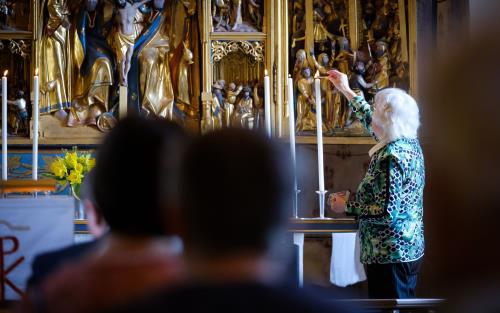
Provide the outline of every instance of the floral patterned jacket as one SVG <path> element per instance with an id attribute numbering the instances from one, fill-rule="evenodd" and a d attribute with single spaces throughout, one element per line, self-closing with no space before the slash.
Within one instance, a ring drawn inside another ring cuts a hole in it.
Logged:
<path id="1" fill-rule="evenodd" d="M 423 198 L 425 175 L 424 159 L 418 139 L 401 138 L 380 147 L 372 156 L 368 170 L 357 190 L 356 194 L 347 202 L 347 212 L 359 215 L 359 227 L 361 243 L 361 262 L 365 264 L 382 264 L 415 261 L 424 255 Z M 363 98 L 358 96 L 352 99 L 350 104 L 356 116 L 371 133 L 371 125 L 372 108 Z"/>

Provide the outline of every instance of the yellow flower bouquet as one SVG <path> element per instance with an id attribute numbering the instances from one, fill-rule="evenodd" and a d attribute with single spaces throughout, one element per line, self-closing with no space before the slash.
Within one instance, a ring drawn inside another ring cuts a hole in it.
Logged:
<path id="1" fill-rule="evenodd" d="M 75 146 L 72 151 L 62 150 L 65 152 L 63 157 L 57 157 L 50 165 L 50 174 L 46 175 L 56 180 L 60 185 L 70 185 L 74 197 L 79 199 L 80 194 L 80 187 L 85 174 L 89 172 L 95 165 L 95 158 L 92 158 L 90 153 L 80 153 Z"/>

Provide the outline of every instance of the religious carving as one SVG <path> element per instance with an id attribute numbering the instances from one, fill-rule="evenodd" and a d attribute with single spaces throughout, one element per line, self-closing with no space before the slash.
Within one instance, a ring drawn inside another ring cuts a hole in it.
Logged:
<path id="1" fill-rule="evenodd" d="M 215 32 L 254 32 L 262 30 L 262 15 L 263 9 L 259 0 L 212 0 L 212 18 L 213 28 Z"/>
<path id="2" fill-rule="evenodd" d="M 28 113 L 26 107 L 26 102 L 23 90 L 19 90 L 16 95 L 16 99 L 13 101 L 8 99 L 9 111 L 9 123 L 12 130 L 12 135 L 17 135 L 21 132 L 28 135 Z"/>
<path id="3" fill-rule="evenodd" d="M 189 75 L 189 68 L 188 70 L 189 65 L 193 64 L 193 55 L 191 51 L 187 48 L 185 43 L 183 41 L 183 56 L 180 63 L 179 68 L 178 77 L 178 81 L 177 86 L 178 84 L 177 98 L 180 103 L 190 105 L 190 98 L 189 89 L 190 85 L 189 80 L 190 82 Z"/>
<path id="4" fill-rule="evenodd" d="M 389 87 L 399 87 L 407 91 L 409 90 L 408 75 L 408 56 L 406 44 L 406 18 L 399 16 L 400 12 L 405 12 L 405 8 L 399 8 L 399 0 L 388 0 L 384 1 L 378 0 L 363 0 L 361 4 L 363 17 L 361 18 L 364 40 L 365 40 L 361 48 L 361 54 L 368 52 L 369 59 L 364 61 L 367 71 L 366 78 L 376 85 L 371 88 L 368 99 L 374 98 L 370 95 L 372 95 L 382 88 Z M 401 37 L 404 36 L 405 40 Z"/>
<path id="5" fill-rule="evenodd" d="M 231 0 L 212 0 L 212 17 L 214 25 L 214 31 L 226 31 L 230 29 L 230 23 L 229 25 L 230 15 L 230 4 L 229 4 Z"/>
<path id="6" fill-rule="evenodd" d="M 251 96 L 252 91 L 250 87 L 247 86 L 243 88 L 243 96 L 238 102 L 233 113 L 232 120 L 232 126 L 235 127 L 245 128 L 252 129 L 254 128 L 254 119 L 255 121 L 253 99 Z"/>
<path id="7" fill-rule="evenodd" d="M 134 18 L 139 7 L 152 0 L 146 0 L 132 4 L 125 0 L 116 0 L 118 16 L 118 25 L 117 30 L 114 36 L 114 40 L 113 44 L 117 58 L 117 62 L 120 79 L 120 83 L 125 86 L 127 86 L 127 78 L 131 63 L 131 59 L 133 54 L 136 35 L 134 31 L 133 24 Z"/>
<path id="8" fill-rule="evenodd" d="M 43 32 L 40 32 L 41 46 L 38 59 L 47 61 L 41 63 L 40 73 L 41 91 L 40 112 L 44 114 L 53 113 L 69 126 L 95 125 L 102 131 L 108 130 L 116 124 L 118 117 L 118 84 L 127 86 L 128 105 L 126 114 L 163 117 L 185 123 L 187 119 L 195 121 L 199 118 L 199 101 L 195 94 L 199 92 L 199 66 L 191 66 L 199 60 L 199 42 L 196 1 L 168 2 L 161 0 L 85 0 L 71 3 L 64 0 L 46 0 L 43 12 L 48 12 L 43 24 Z"/>
<path id="9" fill-rule="evenodd" d="M 9 17 L 13 14 L 13 4 L 9 2 L 6 0 L 0 0 L 0 30 L 12 30 L 12 28 L 9 24 L 9 20 L 8 22 Z"/>
<path id="10" fill-rule="evenodd" d="M 320 53 L 329 51 L 331 46 L 339 37 L 343 37 L 347 38 L 349 33 L 348 18 L 348 0 L 322 1 L 314 1 L 313 18 L 314 49 Z"/>
<path id="11" fill-rule="evenodd" d="M 302 72 L 305 67 L 309 67 L 309 64 L 305 50 L 301 49 L 297 51 L 295 58 L 295 62 L 293 70 L 293 75 L 294 83 L 297 84 L 297 83 L 302 77 Z"/>
<path id="12" fill-rule="evenodd" d="M 332 84 L 326 79 L 322 79 L 321 84 L 321 90 L 322 102 L 325 114 L 325 124 L 329 130 L 334 128 L 338 125 L 339 119 L 340 107 L 340 103 L 335 101 L 336 92 L 334 92 L 334 88 Z M 327 53 L 321 53 L 316 61 L 315 57 L 314 52 L 311 52 L 311 58 L 314 62 L 315 68 L 321 76 L 327 76 L 329 70 L 333 69 L 333 50 L 331 60 Z"/>
<path id="13" fill-rule="evenodd" d="M 347 127 L 352 123 L 351 116 L 351 111 L 348 104 L 347 100 L 341 93 L 337 91 L 334 96 L 334 119 L 332 122 L 331 126 L 338 129 L 342 130 Z M 345 37 L 341 37 L 338 39 L 339 43 L 339 50 L 335 57 L 334 62 L 334 67 L 340 71 L 350 76 L 351 72 L 352 65 L 354 60 L 354 53 L 352 53 L 350 48 L 348 39 Z"/>
<path id="14" fill-rule="evenodd" d="M 365 65 L 362 61 L 357 61 L 353 68 L 353 72 L 349 80 L 349 84 L 352 90 L 365 98 L 367 97 L 367 93 L 370 88 L 376 86 L 376 82 L 372 83 L 367 83 L 364 77 L 366 72 Z"/>
<path id="15" fill-rule="evenodd" d="M 198 0 L 175 1 L 153 0 L 43 0 L 35 15 L 30 15 L 31 6 L 29 1 L 0 0 L 0 24 L 19 30 L 33 31 L 37 40 L 36 60 L 31 64 L 31 39 L 4 39 L 0 47 L 28 60 L 27 65 L 36 64 L 40 73 L 40 112 L 42 129 L 46 124 L 52 130 L 62 125 L 73 126 L 95 125 L 103 131 L 112 127 L 118 121 L 118 84 L 126 84 L 128 97 L 127 113 L 132 115 L 157 116 L 175 120 L 194 130 L 198 130 L 201 116 L 209 111 L 212 128 L 231 126 L 239 104 L 244 98 L 243 87 L 248 86 L 252 103 L 253 127 L 262 127 L 263 115 L 263 91 L 262 78 L 265 66 L 263 34 L 247 34 L 239 41 L 232 32 L 262 32 L 264 13 L 270 2 L 259 0 L 212 0 L 206 11 L 197 8 Z M 297 105 L 297 114 L 301 114 L 298 98 L 304 99 L 304 68 L 310 67 L 309 79 L 318 70 L 322 76 L 333 67 L 349 75 L 351 85 L 370 101 L 378 90 L 385 87 L 409 88 L 408 44 L 406 26 L 406 15 L 405 1 L 391 0 L 289 0 L 288 5 L 288 20 L 282 19 L 282 27 L 288 23 L 289 59 L 266 65 L 272 74 L 271 103 L 277 120 L 279 111 L 286 115 L 279 101 L 284 99 L 280 81 L 289 72 L 294 78 L 293 94 Z M 355 122 L 344 98 L 323 79 L 321 85 L 322 114 L 329 135 L 353 135 L 351 125 Z M 10 99 L 15 99 L 14 93 L 21 89 L 28 92 L 33 68 L 27 67 L 9 75 Z M 79 138 L 98 137 L 90 126 L 79 131 L 75 128 L 67 131 Z M 208 86 L 199 72 L 207 67 L 197 63 L 204 61 L 211 65 Z M 300 130 L 306 123 L 296 125 L 299 132 L 315 131 L 315 124 Z M 18 78 L 22 78 L 25 89 L 10 85 L 16 83 Z M 208 29 L 197 17 L 204 11 Z M 205 43 L 211 51 L 201 56 Z M 201 38 L 200 33 L 207 31 L 208 41 Z M 275 122 L 274 127 L 286 127 L 286 123 Z M 267 35 L 276 31 L 270 23 Z M 311 112 L 316 115 L 315 106 L 309 103 Z M 272 49 L 282 46 L 274 42 Z M 6 61 L 2 66 L 11 67 Z M 275 8 L 275 14 L 283 13 Z"/>
<path id="16" fill-rule="evenodd" d="M 75 64 L 74 79 L 74 97 L 72 103 L 72 108 L 69 113 L 67 126 L 92 125 L 96 125 L 98 119 L 103 112 L 107 112 L 111 109 L 110 104 L 112 96 L 111 88 L 115 82 L 114 75 L 115 63 L 114 52 L 106 39 L 107 35 L 111 32 L 113 25 L 115 14 L 113 7 L 108 3 L 96 0 L 86 0 L 84 5 L 78 14 L 73 38 L 74 39 L 73 59 Z"/>
<path id="17" fill-rule="evenodd" d="M 311 74 L 311 68 L 307 66 L 302 69 L 302 73 L 301 78 L 297 81 L 297 90 L 298 94 L 297 99 L 297 114 L 296 125 L 297 131 L 311 131 L 316 129 L 315 103 L 314 88 L 314 80 Z"/>
<path id="18" fill-rule="evenodd" d="M 237 89 L 235 82 L 231 82 L 228 86 L 228 89 L 226 93 L 227 97 L 226 96 L 226 100 L 224 103 L 224 126 L 227 127 L 233 126 L 231 120 L 233 116 L 235 106 L 237 98 L 240 93 L 243 89 L 243 88 L 244 87 L 240 85 Z"/>
<path id="19" fill-rule="evenodd" d="M 212 58 L 213 62 L 219 62 L 230 53 L 240 51 L 247 55 L 251 56 L 256 62 L 264 62 L 264 46 L 262 42 L 256 41 L 213 41 L 211 45 L 212 45 Z"/>
<path id="20" fill-rule="evenodd" d="M 298 50 L 306 48 L 304 44 L 306 38 L 305 29 L 306 31 L 304 0 L 298 1 L 293 1 L 293 16 L 291 20 L 291 25 L 290 25 L 292 37 L 291 48 L 292 55 L 296 54 Z"/>
<path id="21" fill-rule="evenodd" d="M 166 21 L 167 16 L 163 13 L 164 5 L 164 0 L 155 0 L 150 12 L 141 17 L 140 20 L 152 21 L 151 32 L 149 42 L 144 45 L 137 53 L 138 63 L 136 71 L 139 71 L 139 79 L 135 85 L 137 89 L 131 92 L 142 94 L 142 99 L 134 101 L 140 106 L 142 114 L 148 116 L 156 116 L 170 119 L 174 119 L 174 114 L 175 96 L 172 76 L 176 74 L 170 66 L 170 60 L 169 55 L 171 51 L 171 41 L 169 36 L 165 29 Z"/>
<path id="22" fill-rule="evenodd" d="M 23 59 L 28 57 L 30 52 L 28 51 L 32 48 L 30 43 L 25 41 L 26 40 L 17 40 L 9 39 L 9 43 L 8 47 L 10 51 L 12 54 L 16 54 L 22 57 Z M 0 47 L 1 51 L 5 46 L 2 41 Z"/>
<path id="23" fill-rule="evenodd" d="M 70 63 L 72 64 L 70 49 L 70 33 L 69 29 L 71 25 L 69 18 L 69 12 L 66 0 L 46 0 L 45 4 L 48 14 L 40 45 L 40 54 L 39 59 L 44 61 L 40 64 L 40 114 L 57 112 L 56 116 L 61 119 L 66 119 L 67 113 L 63 110 L 70 107 L 72 94 L 71 89 L 72 76 Z"/>
<path id="24" fill-rule="evenodd" d="M 214 128 L 220 128 L 223 126 L 229 127 L 230 125 L 229 119 L 232 112 L 232 107 L 228 113 L 228 117 L 224 114 L 224 121 L 223 118 L 223 113 L 227 110 L 222 110 L 225 100 L 222 93 L 224 87 L 223 81 L 221 82 L 217 82 L 212 85 L 212 91 L 213 95 L 212 104 L 211 114 L 214 119 Z"/>

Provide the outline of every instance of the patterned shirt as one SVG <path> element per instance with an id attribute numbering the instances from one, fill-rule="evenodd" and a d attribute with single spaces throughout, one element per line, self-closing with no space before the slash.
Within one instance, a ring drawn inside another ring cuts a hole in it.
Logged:
<path id="1" fill-rule="evenodd" d="M 365 264 L 382 264 L 415 261 L 424 255 L 423 200 L 423 195 L 425 176 L 425 171 L 423 155 L 418 139 L 402 138 L 391 142 L 382 147 L 373 154 L 366 174 L 358 188 L 356 194 L 347 204 L 347 212 L 359 215 L 359 227 L 361 243 L 361 262 Z M 358 96 L 352 99 L 350 104 L 356 116 L 371 133 L 371 125 L 372 108 L 363 98 Z"/>

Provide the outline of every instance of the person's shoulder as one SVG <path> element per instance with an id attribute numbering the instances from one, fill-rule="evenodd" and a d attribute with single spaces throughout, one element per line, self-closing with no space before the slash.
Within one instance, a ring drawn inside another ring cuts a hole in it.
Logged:
<path id="1" fill-rule="evenodd" d="M 51 261 L 57 259 L 68 257 L 78 256 L 84 253 L 94 245 L 95 245 L 96 241 L 91 241 L 87 242 L 71 245 L 57 250 L 47 252 L 39 255 L 35 259 L 35 263 L 37 260 L 41 262 L 46 261 Z"/>
<path id="2" fill-rule="evenodd" d="M 392 158 L 399 161 L 404 160 L 408 158 L 412 158 L 422 153 L 422 152 L 418 138 L 402 138 L 388 143 L 384 149 L 383 153 L 383 157 L 388 158 Z"/>
<path id="3" fill-rule="evenodd" d="M 69 246 L 56 250 L 40 254 L 35 257 L 32 263 L 32 274 L 28 281 L 29 286 L 36 285 L 60 266 L 66 262 L 76 259 L 82 256 L 96 245 L 97 241 L 88 241 L 90 242 L 81 243 Z"/>

